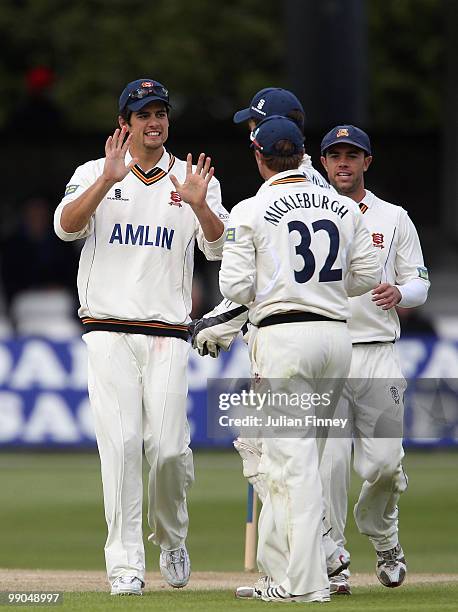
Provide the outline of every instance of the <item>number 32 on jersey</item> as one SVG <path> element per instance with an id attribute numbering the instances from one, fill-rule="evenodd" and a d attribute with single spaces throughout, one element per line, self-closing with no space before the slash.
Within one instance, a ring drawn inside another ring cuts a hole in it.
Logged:
<path id="1" fill-rule="evenodd" d="M 327 233 L 329 238 L 329 250 L 323 265 L 320 270 L 318 278 L 319 282 L 325 282 L 338 281 L 342 280 L 342 268 L 333 268 L 339 249 L 340 239 L 338 227 L 329 219 L 322 219 L 313 222 L 311 226 L 314 234 L 323 231 Z M 316 269 L 316 263 L 315 256 L 310 248 L 312 237 L 309 227 L 303 222 L 298 220 L 293 220 L 288 223 L 288 229 L 291 234 L 298 232 L 301 238 L 300 243 L 295 246 L 295 250 L 296 254 L 302 257 L 304 265 L 299 271 L 294 271 L 294 276 L 297 283 L 305 283 L 311 279 Z"/>

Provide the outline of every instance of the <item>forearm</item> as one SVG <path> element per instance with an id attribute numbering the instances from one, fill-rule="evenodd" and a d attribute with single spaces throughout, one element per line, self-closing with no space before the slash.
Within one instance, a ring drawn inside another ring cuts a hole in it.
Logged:
<path id="1" fill-rule="evenodd" d="M 419 278 L 415 278 L 402 285 L 396 285 L 402 297 L 398 304 L 400 307 L 409 308 L 420 306 L 425 303 L 428 293 L 429 284 L 428 284 Z"/>
<path id="2" fill-rule="evenodd" d="M 110 181 L 100 176 L 82 195 L 65 205 L 62 211 L 60 222 L 63 232 L 72 233 L 81 231 L 87 224 L 102 200 L 115 183 L 117 181 Z"/>
<path id="3" fill-rule="evenodd" d="M 380 275 L 380 270 L 375 271 L 368 271 L 367 273 L 361 272 L 356 273 L 352 272 L 348 272 L 345 278 L 345 287 L 349 297 L 356 297 L 364 294 L 373 289 L 378 283 Z"/>
<path id="4" fill-rule="evenodd" d="M 213 242 L 219 239 L 222 235 L 224 231 L 224 225 L 221 220 L 217 217 L 209 207 L 205 201 L 202 206 L 197 209 L 193 209 L 202 229 L 205 239 L 209 242 Z"/>

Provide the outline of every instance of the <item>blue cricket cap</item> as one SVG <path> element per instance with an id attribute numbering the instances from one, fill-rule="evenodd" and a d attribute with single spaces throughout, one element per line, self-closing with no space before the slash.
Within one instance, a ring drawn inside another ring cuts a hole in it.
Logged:
<path id="1" fill-rule="evenodd" d="M 284 140 L 291 142 L 294 146 L 294 151 L 287 156 L 303 152 L 304 137 L 301 131 L 294 121 L 283 116 L 273 114 L 258 124 L 251 134 L 250 138 L 252 143 L 251 146 L 258 150 L 264 155 L 283 156 L 275 148 L 278 142 Z"/>
<path id="2" fill-rule="evenodd" d="M 351 144 L 365 151 L 369 155 L 371 155 L 371 143 L 368 135 L 361 129 L 351 125 L 339 125 L 330 130 L 324 137 L 321 143 L 321 153 L 323 156 L 325 152 L 330 146 L 341 143 L 346 143 Z"/>
<path id="3" fill-rule="evenodd" d="M 170 107 L 168 90 L 160 83 L 154 79 L 146 78 L 138 79 L 127 84 L 119 99 L 119 112 L 122 112 L 126 108 L 131 111 L 137 111 L 150 102 L 158 100 L 162 101 L 169 107 Z"/>
<path id="4" fill-rule="evenodd" d="M 286 116 L 290 111 L 297 110 L 303 113 L 305 112 L 299 100 L 291 91 L 284 89 L 283 88 L 265 88 L 256 93 L 252 99 L 249 107 L 241 110 L 235 113 L 233 119 L 234 123 L 240 123 L 249 119 L 262 120 L 272 115 Z"/>

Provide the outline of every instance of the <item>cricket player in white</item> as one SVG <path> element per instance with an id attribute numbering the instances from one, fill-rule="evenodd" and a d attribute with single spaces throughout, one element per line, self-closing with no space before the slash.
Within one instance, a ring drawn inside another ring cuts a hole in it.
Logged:
<path id="1" fill-rule="evenodd" d="M 304 129 L 305 113 L 302 104 L 292 91 L 281 88 L 268 87 L 258 91 L 253 97 L 248 107 L 235 113 L 233 119 L 235 123 L 247 122 L 252 131 L 260 121 L 271 115 L 281 115 L 293 120 L 303 133 Z M 211 337 L 212 333 L 226 334 L 226 340 L 229 340 L 230 332 L 236 330 L 237 322 L 243 319 L 239 314 L 237 321 L 230 317 L 234 314 L 228 303 L 218 306 L 215 313 L 210 315 L 213 319 L 212 326 L 208 326 L 208 321 L 200 326 L 200 333 L 196 334 L 195 346 L 202 342 L 208 347 L 212 342 Z M 233 444 L 242 457 L 245 475 L 250 474 L 249 480 L 255 481 L 255 488 L 261 500 L 263 499 L 263 489 L 262 478 L 258 477 L 256 456 L 260 457 L 261 451 L 259 443 L 256 439 L 239 438 Z M 349 555 L 343 546 L 337 546 L 329 535 L 325 534 L 323 540 L 325 548 L 329 577 L 349 565 Z M 335 191 L 321 174 L 313 167 L 311 158 L 305 151 L 298 169 L 312 184 Z M 258 563 L 260 568 L 264 568 L 263 553 L 267 551 L 267 547 L 262 545 L 263 533 L 271 533 L 275 527 L 272 523 L 272 519 L 266 507 L 261 514 L 258 526 L 261 545 L 258 549 Z M 226 318 L 226 324 L 221 325 L 214 317 L 221 317 Z M 221 347 L 222 336 L 212 346 L 217 347 L 219 342 Z M 326 531 L 331 526 L 327 520 Z M 231 310 L 231 315 L 227 314 L 227 310 Z M 223 347 L 228 351 L 228 346 Z M 227 315 L 221 315 L 225 311 Z M 269 539 L 273 544 L 273 538 Z M 204 326 L 208 329 L 203 330 Z"/>
<path id="2" fill-rule="evenodd" d="M 378 255 L 382 268 L 380 283 L 372 292 L 350 299 L 351 318 L 348 322 L 353 344 L 352 359 L 349 377 L 349 402 L 354 431 L 354 469 L 365 481 L 353 513 L 360 532 L 369 537 L 377 553 L 376 573 L 381 583 L 390 588 L 401 585 L 406 575 L 406 563 L 398 537 L 398 498 L 407 486 L 407 478 L 401 464 L 404 454 L 402 445 L 403 395 L 406 386 L 394 344 L 400 335 L 400 325 L 395 306 L 414 307 L 423 304 L 427 297 L 429 282 L 416 229 L 404 209 L 380 199 L 364 187 L 364 174 L 372 160 L 370 140 L 366 133 L 352 125 L 341 125 L 330 130 L 321 143 L 322 161 L 331 183 L 339 193 L 349 196 L 358 204 L 370 232 L 374 249 Z M 343 546 L 350 472 L 351 439 L 329 439 L 322 462 L 331 466 L 330 481 L 325 487 L 329 496 L 331 534 L 338 545 Z M 349 589 L 346 572 L 332 580 L 331 592 L 348 593 Z M 390 423 L 395 428 L 390 438 L 383 427 Z"/>
<path id="3" fill-rule="evenodd" d="M 248 312 L 246 307 L 234 303 L 229 300 L 224 300 L 195 324 L 193 336 L 193 346 L 202 356 L 209 354 L 213 357 L 217 357 L 220 349 L 228 350 L 241 329 L 248 344 L 249 336 L 253 340 L 257 329 L 247 324 Z M 281 88 L 269 87 L 258 91 L 253 97 L 248 107 L 236 112 L 233 119 L 235 123 L 246 122 L 250 129 L 254 130 L 259 122 L 272 115 L 281 115 L 294 121 L 301 131 L 304 131 L 305 114 L 301 103 L 291 91 Z M 258 567 L 265 574 L 277 575 L 275 568 L 284 565 L 285 551 L 272 535 L 275 529 L 269 503 L 263 509 L 258 524 L 259 541 L 258 552 Z M 263 478 L 257 471 L 262 450 L 260 440 L 255 438 L 239 438 L 233 444 L 243 459 L 243 473 L 253 485 L 262 502 L 265 498 L 265 484 Z M 323 544 L 325 548 L 328 575 L 332 576 L 349 565 L 349 554 L 343 547 L 337 545 L 326 532 L 323 537 Z M 304 152 L 298 169 L 312 184 L 328 189 L 332 192 L 337 193 L 313 166 L 309 155 Z M 265 537 L 268 533 L 270 542 L 265 543 Z M 274 562 L 274 557 L 278 557 L 278 563 Z M 328 520 L 325 529 L 329 530 Z"/>
<path id="4" fill-rule="evenodd" d="M 227 299 L 249 307 L 250 322 L 259 327 L 250 355 L 262 379 L 283 379 L 288 390 L 288 379 L 343 379 L 347 376 L 351 355 L 351 344 L 346 323 L 348 312 L 348 295 L 360 295 L 375 286 L 380 268 L 367 231 L 355 203 L 314 185 L 298 170 L 303 154 L 303 135 L 294 122 L 284 117 L 274 115 L 259 123 L 252 136 L 259 172 L 266 182 L 256 196 L 238 204 L 232 211 L 229 219 L 220 278 L 220 290 Z M 259 597 L 266 601 L 329 601 L 329 585 L 322 542 L 323 501 L 318 466 L 317 440 L 308 437 L 286 438 L 263 438 L 263 450 L 259 471 L 265 475 L 269 491 L 267 503 L 271 503 L 277 534 L 288 553 L 287 566 L 283 568 L 284 579 L 275 586 L 260 590 Z"/>
<path id="5" fill-rule="evenodd" d="M 165 87 L 153 79 L 145 78 L 127 84 L 119 100 L 119 128 L 106 141 L 105 158 L 89 162 L 77 168 L 55 213 L 55 232 L 65 241 L 85 238 L 78 271 L 79 314 L 84 325 L 89 362 L 89 390 L 101 463 L 105 510 L 108 532 L 105 548 L 107 571 L 113 595 L 131 594 L 140 595 L 146 573 L 142 529 L 142 446 L 150 467 L 148 490 L 148 519 L 153 532 L 150 538 L 161 547 L 160 570 L 170 586 L 182 587 L 189 581 L 190 565 L 185 543 L 188 527 L 186 492 L 194 477 L 186 414 L 188 335 L 194 244 L 195 240 L 208 259 L 221 259 L 227 213 L 222 206 L 219 184 L 213 177 L 210 159 L 201 154 L 194 169 L 190 153 L 186 161 L 178 160 L 163 147 L 168 135 L 169 96 Z"/>

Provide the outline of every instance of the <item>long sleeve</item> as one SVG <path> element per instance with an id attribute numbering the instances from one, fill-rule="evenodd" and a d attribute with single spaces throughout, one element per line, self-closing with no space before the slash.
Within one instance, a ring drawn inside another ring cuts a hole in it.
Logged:
<path id="1" fill-rule="evenodd" d="M 423 255 L 417 231 L 407 212 L 403 210 L 400 220 L 399 227 L 399 239 L 395 262 L 396 284 L 402 296 L 399 306 L 406 307 L 413 307 L 420 306 L 426 301 L 430 284 L 428 272 L 424 265 Z"/>
<path id="2" fill-rule="evenodd" d="M 200 249 L 208 260 L 220 260 L 222 257 L 223 248 L 225 239 L 225 231 L 216 241 L 210 242 L 205 238 L 201 227 L 196 219 L 198 225 L 197 230 L 197 242 Z M 207 194 L 207 204 L 212 211 L 223 223 L 226 226 L 229 215 L 221 203 L 221 191 L 219 181 L 213 177 L 209 184 Z"/>
<path id="3" fill-rule="evenodd" d="M 220 291 L 224 297 L 239 304 L 248 305 L 254 300 L 256 293 L 256 265 L 254 235 L 253 229 L 249 221 L 244 219 L 243 202 L 234 207 L 229 218 L 223 253 L 223 259 L 219 276 Z"/>

